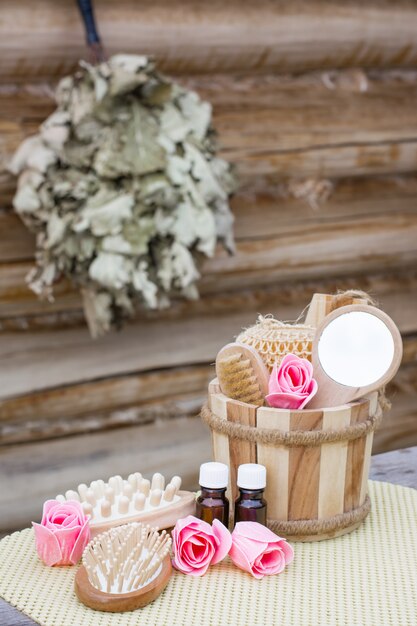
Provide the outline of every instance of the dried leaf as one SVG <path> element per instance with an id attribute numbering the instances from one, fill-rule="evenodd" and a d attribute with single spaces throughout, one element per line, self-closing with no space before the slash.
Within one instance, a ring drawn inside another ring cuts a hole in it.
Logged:
<path id="1" fill-rule="evenodd" d="M 133 196 L 127 194 L 116 197 L 109 201 L 106 201 L 107 193 L 103 193 L 99 192 L 88 202 L 83 212 L 83 218 L 93 234 L 97 236 L 112 235 L 119 233 L 122 229 L 124 221 L 132 217 L 132 209 L 134 202 Z"/>
<path id="2" fill-rule="evenodd" d="M 70 130 L 69 123 L 70 125 L 70 117 L 68 112 L 58 110 L 48 117 L 41 126 L 40 130 L 40 134 L 44 143 L 54 151 L 59 153 L 62 149 L 69 136 Z"/>
<path id="3" fill-rule="evenodd" d="M 187 119 L 182 116 L 180 111 L 174 104 L 168 103 L 164 108 L 160 118 L 161 126 L 161 134 L 164 135 L 175 144 L 184 141 L 190 131 L 190 125 Z"/>
<path id="4" fill-rule="evenodd" d="M 15 209 L 20 213 L 33 213 L 37 211 L 41 206 L 41 202 L 39 196 L 36 191 L 31 185 L 25 185 L 20 187 L 14 197 L 13 202 Z"/>
<path id="5" fill-rule="evenodd" d="M 184 202 L 179 205 L 171 231 L 176 240 L 188 248 L 190 248 L 196 245 L 197 249 L 208 256 L 212 256 L 214 252 L 216 243 L 216 227 L 213 213 L 208 208 L 198 209 L 189 202 Z"/>
<path id="6" fill-rule="evenodd" d="M 85 68 L 91 77 L 92 81 L 93 81 L 95 98 L 96 102 L 101 102 L 104 98 L 107 93 L 108 89 L 108 82 L 104 76 L 100 72 L 100 66 L 94 66 L 84 61 L 80 62 L 81 67 Z"/>
<path id="7" fill-rule="evenodd" d="M 193 258 L 188 249 L 178 242 L 174 242 L 171 246 L 163 249 L 161 255 L 161 261 L 157 271 L 158 277 L 161 282 L 164 289 L 168 292 L 173 288 L 182 289 L 187 287 L 200 277 L 200 275 L 195 265 Z"/>
<path id="8" fill-rule="evenodd" d="M 49 166 L 53 164 L 57 161 L 57 156 L 54 151 L 45 145 L 41 137 L 42 136 L 34 136 L 27 139 L 20 145 L 13 157 L 9 165 L 9 170 L 16 175 L 20 173 L 25 168 L 33 169 L 41 173 L 45 173 Z"/>
<path id="9" fill-rule="evenodd" d="M 113 290 L 121 289 L 122 287 L 130 282 L 132 274 L 133 266 L 132 262 L 123 256 L 117 254 L 102 252 L 93 261 L 89 268 L 89 277 L 104 287 Z"/>
<path id="10" fill-rule="evenodd" d="M 219 183 L 210 167 L 210 162 L 204 158 L 200 151 L 188 142 L 185 146 L 185 153 L 191 164 L 191 170 L 193 177 L 197 182 L 197 186 L 201 194 L 206 202 L 210 202 L 216 199 L 226 199 L 227 195 Z"/>
<path id="11" fill-rule="evenodd" d="M 182 93 L 179 99 L 179 104 L 184 115 L 188 120 L 191 128 L 196 137 L 203 139 L 206 135 L 209 129 L 211 119 L 212 109 L 210 103 L 201 101 L 199 97 L 195 92 L 190 91 Z"/>
<path id="12" fill-rule="evenodd" d="M 59 216 L 55 211 L 51 215 L 49 220 L 47 224 L 47 239 L 44 245 L 48 248 L 50 248 L 58 243 L 62 240 L 67 226 L 66 221 Z"/>
<path id="13" fill-rule="evenodd" d="M 151 309 L 157 308 L 157 294 L 158 290 L 157 287 L 149 278 L 147 270 L 147 263 L 143 260 L 133 272 L 133 284 L 135 288 L 138 292 L 142 293 L 146 303 Z"/>
<path id="14" fill-rule="evenodd" d="M 90 288 L 90 289 L 82 289 L 83 302 L 85 315 L 88 322 L 91 334 L 93 338 L 96 338 L 110 330 L 112 322 L 112 313 L 111 308 L 112 302 L 112 298 L 110 294 L 106 292 L 98 292 Z"/>

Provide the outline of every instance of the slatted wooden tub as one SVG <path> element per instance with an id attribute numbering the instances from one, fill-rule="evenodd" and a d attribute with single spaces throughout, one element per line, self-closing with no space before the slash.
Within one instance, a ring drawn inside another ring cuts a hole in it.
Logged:
<path id="1" fill-rule="evenodd" d="M 203 419 L 211 428 L 213 458 L 230 466 L 229 497 L 233 502 L 237 495 L 236 478 L 238 466 L 243 463 L 255 462 L 265 465 L 267 470 L 267 484 L 265 495 L 268 505 L 268 525 L 276 532 L 294 541 L 315 541 L 334 537 L 350 532 L 359 526 L 369 513 L 370 507 L 367 485 L 374 429 L 379 423 L 378 396 L 376 392 L 361 400 L 337 407 L 311 410 L 289 410 L 255 406 L 232 400 L 221 393 L 216 379 L 209 385 L 209 402 L 202 412 Z"/>

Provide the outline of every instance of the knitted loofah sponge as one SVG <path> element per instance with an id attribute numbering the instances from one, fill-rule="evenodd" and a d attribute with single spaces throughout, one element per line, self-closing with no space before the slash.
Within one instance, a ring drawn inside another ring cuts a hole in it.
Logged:
<path id="1" fill-rule="evenodd" d="M 282 359 L 286 354 L 291 353 L 311 361 L 312 349 L 312 344 L 316 329 L 314 327 L 301 324 L 292 324 L 284 323 L 270 316 L 259 316 L 256 324 L 249 328 L 244 330 L 236 339 L 237 342 L 246 344 L 256 349 L 259 353 L 270 371 L 271 371 L 276 362 L 279 365 Z"/>

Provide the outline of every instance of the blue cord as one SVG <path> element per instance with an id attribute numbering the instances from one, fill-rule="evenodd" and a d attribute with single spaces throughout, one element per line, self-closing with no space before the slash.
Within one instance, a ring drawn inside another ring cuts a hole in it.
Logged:
<path id="1" fill-rule="evenodd" d="M 94 14 L 91 0 L 77 0 L 77 3 L 82 16 L 85 27 L 87 42 L 89 46 L 96 43 L 100 43 L 100 38 L 96 27 Z"/>

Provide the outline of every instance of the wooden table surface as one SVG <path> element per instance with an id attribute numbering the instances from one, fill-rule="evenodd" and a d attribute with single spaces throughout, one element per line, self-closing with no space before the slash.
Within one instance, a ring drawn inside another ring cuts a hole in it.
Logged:
<path id="1" fill-rule="evenodd" d="M 417 489 L 417 447 L 414 447 L 385 453 L 372 457 L 370 475 L 371 479 L 399 484 Z M 0 598 L 0 626 L 34 626 L 36 623 L 14 608 Z M 73 626 L 80 626 L 77 623 Z"/>

